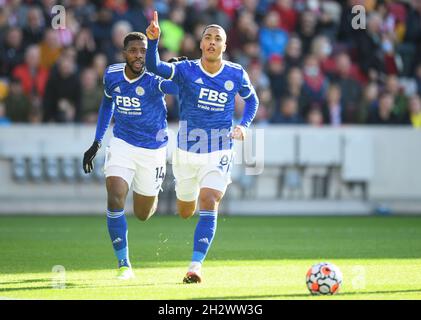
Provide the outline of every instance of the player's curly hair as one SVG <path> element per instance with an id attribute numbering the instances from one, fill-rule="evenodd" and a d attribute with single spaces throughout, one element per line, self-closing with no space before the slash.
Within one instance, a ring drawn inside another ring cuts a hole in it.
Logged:
<path id="1" fill-rule="evenodd" d="M 142 41 L 146 40 L 146 35 L 140 32 L 129 32 L 125 37 L 123 42 L 124 46 L 125 49 L 130 41 L 138 40 Z"/>

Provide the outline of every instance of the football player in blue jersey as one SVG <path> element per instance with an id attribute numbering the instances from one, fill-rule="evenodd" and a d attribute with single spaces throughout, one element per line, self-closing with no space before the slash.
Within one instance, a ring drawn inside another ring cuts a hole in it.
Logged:
<path id="1" fill-rule="evenodd" d="M 165 175 L 166 163 L 167 127 L 166 114 L 167 110 L 164 100 L 164 94 L 178 94 L 178 88 L 173 82 L 163 79 L 146 71 L 145 64 L 145 58 L 147 46 L 147 40 L 145 34 L 138 32 L 132 32 L 125 36 L 123 53 L 126 63 L 115 64 L 108 66 L 104 73 L 104 94 L 100 108 L 94 144 L 84 153 L 83 166 L 85 173 L 90 173 L 93 169 L 93 160 L 101 145 L 102 140 L 113 116 L 115 121 L 113 136 L 106 150 L 106 158 L 104 168 L 106 178 L 107 200 L 107 224 L 114 251 L 118 261 L 118 279 L 128 279 L 134 277 L 129 258 L 128 241 L 128 231 L 124 208 L 126 199 L 129 189 L 133 187 L 134 212 L 137 218 L 144 221 L 151 217 L 157 208 L 158 196 Z"/>
<path id="2" fill-rule="evenodd" d="M 232 152 L 232 138 L 242 140 L 245 136 L 245 130 L 251 123 L 256 113 L 258 105 L 258 98 L 246 72 L 240 65 L 222 59 L 226 48 L 226 34 L 223 28 L 218 25 L 208 25 L 203 32 L 200 44 L 202 55 L 199 60 L 186 60 L 171 64 L 160 61 L 157 47 L 160 34 L 157 11 L 154 16 L 146 31 L 148 39 L 148 48 L 146 56 L 146 64 L 149 71 L 175 82 L 179 86 L 180 109 L 180 124 L 178 136 L 178 146 L 173 155 L 173 170 L 176 181 L 177 209 L 180 217 L 189 218 L 195 213 L 198 198 L 199 200 L 199 220 L 195 229 L 192 259 L 183 283 L 196 283 L 202 280 L 201 268 L 216 232 L 218 207 L 229 183 L 233 157 Z M 245 100 L 245 108 L 241 123 L 233 128 L 233 117 L 236 93 Z"/>

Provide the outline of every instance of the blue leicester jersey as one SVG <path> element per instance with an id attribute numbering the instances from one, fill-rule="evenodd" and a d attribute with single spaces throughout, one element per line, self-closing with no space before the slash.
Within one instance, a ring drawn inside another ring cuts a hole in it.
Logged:
<path id="1" fill-rule="evenodd" d="M 233 117 L 235 106 L 235 97 L 237 93 L 245 100 L 255 92 L 247 74 L 241 65 L 223 60 L 221 68 L 217 73 L 211 74 L 204 70 L 200 60 L 185 60 L 180 62 L 172 64 L 172 73 L 169 79 L 173 81 L 178 85 L 180 102 L 180 127 L 178 135 L 178 147 L 189 152 L 205 153 L 232 148 L 232 140 L 230 136 L 233 124 Z"/>
<path id="2" fill-rule="evenodd" d="M 126 63 L 109 65 L 104 74 L 104 92 L 107 97 L 113 100 L 114 117 L 115 123 L 113 131 L 114 136 L 125 141 L 130 144 L 139 147 L 150 149 L 156 149 L 166 146 L 168 138 L 166 115 L 167 111 L 164 99 L 164 94 L 161 90 L 160 86 L 163 79 L 151 73 L 145 71 L 142 75 L 137 78 L 131 80 L 126 77 L 124 70 Z"/>

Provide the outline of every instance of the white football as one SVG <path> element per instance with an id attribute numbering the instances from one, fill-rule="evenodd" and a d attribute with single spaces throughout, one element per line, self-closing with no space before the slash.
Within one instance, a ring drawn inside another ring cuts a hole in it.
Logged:
<path id="1" fill-rule="evenodd" d="M 306 277 L 306 283 L 307 287 L 311 294 L 316 295 L 332 295 L 338 293 L 341 287 L 342 283 L 342 274 L 339 268 L 333 264 L 327 262 L 323 262 L 313 265 L 308 271 Z"/>

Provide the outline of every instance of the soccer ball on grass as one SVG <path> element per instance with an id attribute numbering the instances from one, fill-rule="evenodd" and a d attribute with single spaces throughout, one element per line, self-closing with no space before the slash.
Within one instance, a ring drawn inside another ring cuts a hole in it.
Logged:
<path id="1" fill-rule="evenodd" d="M 306 284 L 311 294 L 316 295 L 332 295 L 337 293 L 340 289 L 342 282 L 342 274 L 338 267 L 333 264 L 327 262 L 324 262 L 313 265 L 308 271 L 306 277 Z"/>

